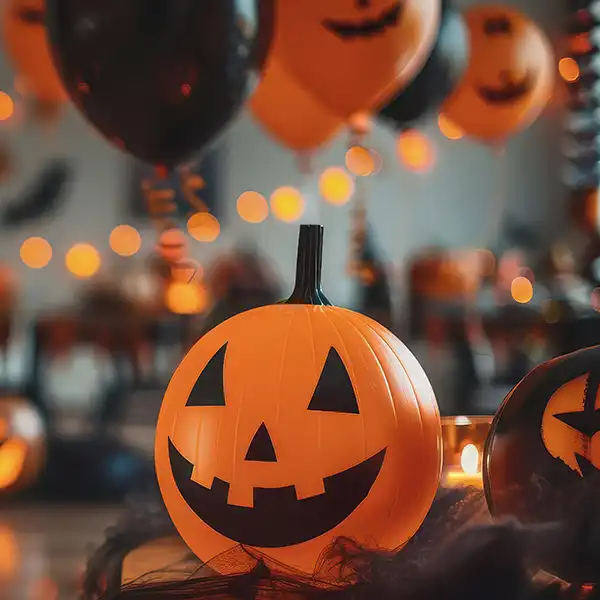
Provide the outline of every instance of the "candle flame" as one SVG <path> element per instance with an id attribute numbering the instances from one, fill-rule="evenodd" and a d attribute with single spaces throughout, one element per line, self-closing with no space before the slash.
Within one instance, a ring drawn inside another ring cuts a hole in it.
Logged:
<path id="1" fill-rule="evenodd" d="M 479 471 L 479 449 L 473 444 L 466 444 L 461 453 L 460 464 L 461 464 L 462 471 L 468 475 L 476 475 Z"/>

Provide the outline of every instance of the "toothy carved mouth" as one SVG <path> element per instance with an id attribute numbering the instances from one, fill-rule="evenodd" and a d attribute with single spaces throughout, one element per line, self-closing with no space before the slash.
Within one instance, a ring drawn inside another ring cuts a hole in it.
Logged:
<path id="1" fill-rule="evenodd" d="M 397 25 L 401 17 L 403 5 L 401 2 L 395 2 L 390 9 L 386 9 L 377 19 L 364 19 L 360 21 L 343 21 L 327 19 L 323 21 L 323 26 L 338 37 L 345 40 L 361 37 L 370 37 L 382 34 L 388 29 Z"/>
<path id="2" fill-rule="evenodd" d="M 252 508 L 228 504 L 229 483 L 215 477 L 210 489 L 191 480 L 193 464 L 186 459 L 169 439 L 169 452 L 171 468 L 175 482 L 183 498 L 191 510 L 210 527 L 224 536 L 239 543 L 257 547 L 269 548 L 290 546 L 313 539 L 333 529 L 348 517 L 368 495 L 381 469 L 386 453 L 386 448 L 357 465 L 334 475 L 324 478 L 324 493 L 309 498 L 298 500 L 294 486 L 274 488 L 254 488 L 254 504 Z"/>

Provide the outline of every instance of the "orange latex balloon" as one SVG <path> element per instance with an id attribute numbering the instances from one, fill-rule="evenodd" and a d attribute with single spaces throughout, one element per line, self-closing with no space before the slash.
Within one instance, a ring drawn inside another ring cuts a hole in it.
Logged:
<path id="1" fill-rule="evenodd" d="M 52 105 L 66 101 L 66 94 L 52 60 L 47 35 L 47 29 L 45 25 L 45 0 L 5 0 L 2 17 L 2 36 L 6 52 L 12 61 L 17 75 L 21 80 L 26 91 L 38 101 L 43 104 Z"/>
<path id="2" fill-rule="evenodd" d="M 276 56 L 272 54 L 265 70 L 261 81 L 254 95 L 250 101 L 250 109 L 254 117 L 270 135 L 282 145 L 296 151 L 309 151 L 317 148 L 332 138 L 342 125 L 342 120 L 332 114 L 321 104 L 288 73 Z"/>
<path id="3" fill-rule="evenodd" d="M 423 66 L 433 46 L 439 28 L 440 0 L 281 0 L 277 6 L 278 23 L 275 40 L 283 65 L 293 76 L 335 115 L 347 119 L 354 113 L 371 109 L 384 102 L 410 81 Z"/>
<path id="4" fill-rule="evenodd" d="M 288 301 L 244 312 L 217 326 L 196 343 L 178 367 L 166 391 L 158 419 L 155 446 L 156 471 L 165 505 L 184 542 L 204 561 L 242 544 L 304 572 L 312 572 L 320 553 L 339 536 L 347 536 L 362 544 L 392 549 L 404 544 L 418 529 L 434 500 L 441 469 L 441 426 L 435 395 L 419 363 L 400 341 L 380 324 L 356 312 L 331 306 L 320 288 L 322 227 L 301 225 L 296 287 Z"/>
<path id="5" fill-rule="evenodd" d="M 443 114 L 467 134 L 487 142 L 502 143 L 511 135 L 527 127 L 538 117 L 549 101 L 553 86 L 555 63 L 550 45 L 544 34 L 537 25 L 514 9 L 503 6 L 477 6 L 465 12 L 464 17 L 470 32 L 471 54 L 470 62 L 465 76 L 442 110 Z"/>

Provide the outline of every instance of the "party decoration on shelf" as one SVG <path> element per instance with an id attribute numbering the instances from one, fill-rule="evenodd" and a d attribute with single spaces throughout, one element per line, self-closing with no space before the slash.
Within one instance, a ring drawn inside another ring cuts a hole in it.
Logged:
<path id="1" fill-rule="evenodd" d="M 12 62 L 23 91 L 32 97 L 36 103 L 38 116 L 44 117 L 57 115 L 58 107 L 67 101 L 67 96 L 52 60 L 47 33 L 45 0 L 6 0 L 3 4 L 1 37 L 7 54 Z"/>
<path id="2" fill-rule="evenodd" d="M 463 12 L 469 30 L 471 51 L 469 65 L 459 85 L 445 103 L 442 110 L 443 114 L 467 134 L 487 143 L 502 144 L 510 136 L 527 127 L 536 120 L 548 103 L 553 87 L 555 65 L 550 44 L 545 35 L 537 25 L 517 10 L 504 6 L 481 6 L 477 5 Z"/>
<path id="3" fill-rule="evenodd" d="M 23 194 L 7 202 L 0 216 L 3 227 L 12 228 L 30 224 L 44 217 L 55 214 L 63 205 L 67 198 L 67 194 L 72 177 L 72 169 L 70 164 L 63 160 L 55 159 L 48 162 L 29 188 L 25 190 Z"/>
<path id="4" fill-rule="evenodd" d="M 572 528 L 574 521 L 589 512 L 590 518 L 595 518 L 600 480 L 600 438 L 596 435 L 600 429 L 600 400 L 599 396 L 600 378 L 600 346 L 594 346 L 543 363 L 526 376 L 508 395 L 493 421 L 484 456 L 484 485 L 490 511 L 495 518 L 511 515 L 526 524 L 548 522 L 557 523 L 564 531 L 561 547 L 552 549 L 552 557 L 541 555 L 536 558 L 545 570 L 570 582 L 596 584 L 600 579 L 598 557 L 592 546 L 582 545 L 577 532 Z"/>
<path id="5" fill-rule="evenodd" d="M 303 2 L 281 1 L 277 6 L 276 44 L 283 67 L 335 116 L 347 119 L 357 112 L 369 110 L 386 101 L 411 80 L 423 66 L 433 47 L 440 20 L 440 0 L 375 0 L 368 2 L 349 0 L 307 0 Z"/>
<path id="6" fill-rule="evenodd" d="M 45 438 L 45 427 L 41 417 L 34 407 L 23 398 L 6 396 L 0 399 L 0 497 L 23 490 L 35 482 L 42 470 L 45 462 L 46 445 Z"/>
<path id="7" fill-rule="evenodd" d="M 315 150 L 334 137 L 343 124 L 343 120 L 331 113 L 323 106 L 289 74 L 273 52 L 270 56 L 261 81 L 249 104 L 252 114 L 269 135 L 285 147 L 298 152 L 305 152 Z"/>
<path id="8" fill-rule="evenodd" d="M 86 118 L 112 143 L 141 160 L 171 166 L 179 164 L 207 146 L 235 115 L 250 93 L 252 77 L 263 64 L 271 32 L 271 0 L 232 0 L 228 2 L 185 0 L 175 2 L 163 0 L 150 4 L 145 0 L 98 0 L 82 3 L 77 0 L 48 0 L 48 22 L 54 57 L 69 95 Z"/>
<path id="9" fill-rule="evenodd" d="M 440 27 L 434 48 L 423 69 L 409 85 L 404 89 L 379 112 L 380 118 L 397 128 L 403 129 L 425 116 L 434 114 L 455 88 L 464 74 L 469 60 L 469 35 L 463 18 L 460 12 L 453 8 L 449 0 L 443 0 L 442 5 L 442 14 Z"/>
<path id="10" fill-rule="evenodd" d="M 155 447 L 156 470 L 164 502 L 182 538 L 201 559 L 207 560 L 241 543 L 289 566 L 311 573 L 321 552 L 339 536 L 347 536 L 361 543 L 396 549 L 415 533 L 430 507 L 437 488 L 441 467 L 441 430 L 439 414 L 433 391 L 419 363 L 403 344 L 380 324 L 358 313 L 332 306 L 321 289 L 323 227 L 303 224 L 300 232 L 295 289 L 287 301 L 238 314 L 209 331 L 194 345 L 175 372 L 165 394 L 158 420 Z"/>

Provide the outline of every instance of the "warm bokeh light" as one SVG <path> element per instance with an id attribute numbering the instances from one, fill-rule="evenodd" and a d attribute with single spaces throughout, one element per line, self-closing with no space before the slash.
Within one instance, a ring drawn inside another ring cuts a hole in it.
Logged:
<path id="1" fill-rule="evenodd" d="M 127 257 L 135 255 L 141 249 L 141 237 L 139 233 L 135 228 L 128 225 L 119 225 L 112 230 L 109 239 L 109 243 L 112 250 L 118 255 Z"/>
<path id="2" fill-rule="evenodd" d="M 514 300 L 519 303 L 524 304 L 528 303 L 533 297 L 533 284 L 525 277 L 519 276 L 514 279 L 511 284 L 511 295 Z"/>
<path id="3" fill-rule="evenodd" d="M 237 201 L 237 212 L 241 219 L 247 222 L 256 224 L 264 221 L 268 217 L 269 209 L 267 201 L 262 195 L 257 192 L 251 191 L 246 191 L 240 195 Z"/>
<path id="4" fill-rule="evenodd" d="M 573 58 L 569 57 L 564 57 L 560 59 L 558 65 L 558 69 L 561 76 L 565 81 L 570 82 L 576 82 L 580 75 L 579 67 L 577 63 Z"/>
<path id="5" fill-rule="evenodd" d="M 342 205 L 348 202 L 351 198 L 354 192 L 354 182 L 351 176 L 343 168 L 337 167 L 329 167 L 321 175 L 319 179 L 319 190 L 323 199 L 329 203 L 335 205 Z"/>
<path id="6" fill-rule="evenodd" d="M 347 150 L 345 160 L 346 168 L 353 174 L 357 176 L 371 176 L 376 170 L 376 166 L 373 154 L 370 150 L 362 146 L 353 146 Z"/>
<path id="7" fill-rule="evenodd" d="M 0 121 L 4 121 L 9 119 L 13 115 L 14 111 L 14 103 L 11 97 L 7 93 L 0 91 Z"/>
<path id="8" fill-rule="evenodd" d="M 10 439 L 3 442 L 0 448 L 0 490 L 8 488 L 13 485 L 21 475 L 27 454 L 27 445 L 23 440 L 17 439 Z"/>
<path id="9" fill-rule="evenodd" d="M 169 311 L 176 314 L 198 314 L 205 311 L 208 305 L 208 297 L 206 289 L 201 285 L 196 282 L 173 281 L 168 285 L 165 296 L 165 304 Z"/>
<path id="10" fill-rule="evenodd" d="M 583 55 L 591 52 L 593 47 L 590 41 L 590 36 L 589 32 L 585 32 L 570 36 L 568 43 L 570 53 Z"/>
<path id="11" fill-rule="evenodd" d="M 466 444 L 462 450 L 460 460 L 461 467 L 464 473 L 468 475 L 476 475 L 480 469 L 479 461 L 480 463 L 480 454 L 478 448 L 473 444 Z"/>
<path id="12" fill-rule="evenodd" d="M 462 129 L 443 114 L 441 112 L 438 116 L 438 126 L 440 131 L 447 139 L 452 140 L 459 140 L 464 137 L 464 133 Z"/>
<path id="13" fill-rule="evenodd" d="M 7 525 L 0 524 L 0 583 L 3 579 L 5 581 L 15 576 L 21 560 L 17 538 L 13 530 Z"/>
<path id="14" fill-rule="evenodd" d="M 49 242 L 43 238 L 39 237 L 31 237 L 23 241 L 20 250 L 20 256 L 23 263 L 30 268 L 35 269 L 40 269 L 48 265 L 52 257 L 52 248 Z"/>
<path id="15" fill-rule="evenodd" d="M 427 171 L 433 166 L 434 160 L 434 150 L 428 138 L 421 133 L 415 130 L 409 130 L 399 134 L 397 140 L 397 151 L 398 159 L 408 168 L 414 171 L 421 172 Z"/>
<path id="16" fill-rule="evenodd" d="M 271 209 L 275 217 L 284 222 L 291 223 L 298 220 L 303 214 L 305 207 L 305 202 L 303 196 L 295 187 L 285 186 L 277 189 L 273 192 L 270 198 Z"/>
<path id="17" fill-rule="evenodd" d="M 207 212 L 199 212 L 191 216 L 188 221 L 187 228 L 190 235 L 192 237 L 198 241 L 207 243 L 214 242 L 218 237 L 220 233 L 220 225 L 218 220 L 211 214 Z"/>
<path id="18" fill-rule="evenodd" d="M 72 246 L 68 251 L 66 255 L 65 262 L 68 271 L 74 276 L 81 279 L 86 279 L 92 277 L 99 271 L 101 264 L 101 260 L 100 255 L 96 248 L 90 244 L 86 243 L 80 243 Z"/>

